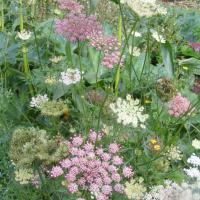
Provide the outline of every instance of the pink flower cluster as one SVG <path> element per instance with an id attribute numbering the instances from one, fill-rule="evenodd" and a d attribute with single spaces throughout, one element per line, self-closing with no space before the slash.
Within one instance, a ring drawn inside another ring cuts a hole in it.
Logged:
<path id="1" fill-rule="evenodd" d="M 184 114 L 188 111 L 191 105 L 190 101 L 185 97 L 183 97 L 179 94 L 173 98 L 170 102 L 169 109 L 169 114 L 175 117 L 179 117 Z"/>
<path id="2" fill-rule="evenodd" d="M 90 42 L 91 46 L 95 47 L 95 48 L 104 52 L 104 56 L 102 61 L 102 65 L 108 68 L 113 68 L 114 66 L 115 65 L 120 64 L 118 65 L 123 66 L 124 58 L 121 54 L 119 49 L 119 45 L 118 40 L 116 37 L 112 36 L 107 36 L 102 32 L 94 32 L 90 37 Z"/>
<path id="3" fill-rule="evenodd" d="M 107 36 L 104 34 L 102 25 L 98 22 L 96 16 L 92 15 L 87 16 L 84 12 L 84 7 L 80 4 L 74 0 L 59 0 L 59 4 L 61 9 L 70 11 L 69 12 L 64 19 L 57 20 L 55 25 L 57 33 L 62 35 L 72 42 L 82 41 L 89 40 L 91 45 L 99 50 L 103 51 L 104 55 L 102 62 L 102 65 L 110 69 L 114 67 L 114 65 L 118 65 L 123 66 L 124 58 L 121 54 L 119 48 L 120 47 L 117 38 L 113 36 Z"/>
<path id="4" fill-rule="evenodd" d="M 73 194 L 84 190 L 88 192 L 98 200 L 107 200 L 111 197 L 113 192 L 122 193 L 124 192 L 123 178 L 130 178 L 134 175 L 131 167 L 123 167 L 123 158 L 118 155 L 120 148 L 117 143 L 111 143 L 108 148 L 108 150 L 103 149 L 103 147 L 98 145 L 98 141 L 102 139 L 104 133 L 91 130 L 89 135 L 89 139 L 85 142 L 82 136 L 74 136 L 68 144 L 69 154 L 67 158 L 59 162 L 59 164 L 53 167 L 50 173 L 52 178 L 56 178 L 61 176 L 65 178 L 67 182 L 67 187 L 69 192 Z"/>
<path id="5" fill-rule="evenodd" d="M 79 14 L 69 13 L 65 19 L 57 20 L 56 23 L 56 30 L 57 32 L 65 37 L 72 42 L 83 41 L 84 41 L 90 37 L 90 35 L 94 30 L 101 31 L 102 28 L 99 22 L 97 21 L 95 16 L 87 16 L 84 14 Z"/>
<path id="6" fill-rule="evenodd" d="M 200 52 L 200 43 L 191 43 L 191 47 L 197 52 Z"/>
<path id="7" fill-rule="evenodd" d="M 59 8 L 62 10 L 67 10 L 74 13 L 80 13 L 84 10 L 84 6 L 73 0 L 60 0 L 58 1 L 59 5 Z"/>
<path id="8" fill-rule="evenodd" d="M 101 24 L 97 21 L 96 16 L 92 15 L 88 16 L 83 12 L 83 6 L 81 5 L 77 2 L 73 0 L 60 0 L 60 6 L 62 9 L 66 9 L 70 11 L 69 12 L 65 18 L 60 20 L 57 20 L 55 25 L 56 27 L 56 31 L 60 34 L 67 38 L 70 42 L 84 41 L 90 37 L 91 33 L 95 32 L 93 31 L 98 31 L 98 32 L 103 30 Z"/>

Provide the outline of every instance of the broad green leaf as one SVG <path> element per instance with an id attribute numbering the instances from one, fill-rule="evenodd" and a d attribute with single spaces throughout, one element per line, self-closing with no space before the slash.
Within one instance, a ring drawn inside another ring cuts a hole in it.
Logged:
<path id="1" fill-rule="evenodd" d="M 169 78 L 173 78 L 174 70 L 173 55 L 173 50 L 171 44 L 167 42 L 168 43 L 162 44 L 161 45 L 161 53 L 163 60 L 164 65 L 165 67 L 166 73 L 168 77 Z"/>

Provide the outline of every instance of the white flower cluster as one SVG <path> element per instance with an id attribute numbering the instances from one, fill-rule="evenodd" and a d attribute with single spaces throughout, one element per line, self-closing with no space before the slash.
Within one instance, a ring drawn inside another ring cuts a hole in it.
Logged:
<path id="1" fill-rule="evenodd" d="M 191 164 L 194 166 L 200 166 L 200 158 L 194 154 L 192 154 L 190 158 L 189 157 L 187 161 L 190 165 Z"/>
<path id="2" fill-rule="evenodd" d="M 153 38 L 158 42 L 162 43 L 166 43 L 166 39 L 156 31 L 152 29 L 150 30 Z"/>
<path id="3" fill-rule="evenodd" d="M 41 108 L 41 105 L 49 100 L 46 94 L 44 95 L 38 95 L 34 97 L 33 96 L 30 103 L 30 107 Z"/>
<path id="4" fill-rule="evenodd" d="M 194 139 L 192 142 L 192 146 L 196 149 L 200 149 L 200 140 Z"/>
<path id="5" fill-rule="evenodd" d="M 196 157 L 196 154 L 192 154 L 190 158 L 188 158 L 187 163 L 192 165 L 193 166 L 188 169 L 184 169 L 185 173 L 189 176 L 193 178 L 197 178 L 200 179 L 200 171 L 198 167 L 200 167 L 200 159 L 197 155 Z"/>
<path id="6" fill-rule="evenodd" d="M 182 159 L 183 155 L 179 147 L 177 146 L 171 146 L 167 151 L 165 154 L 169 161 L 170 160 L 177 161 Z"/>
<path id="7" fill-rule="evenodd" d="M 160 185 L 153 187 L 152 188 L 150 192 L 145 195 L 144 200 L 199 200 L 199 195 L 197 191 L 197 188 L 199 191 L 199 185 L 195 184 L 197 183 L 189 185 L 190 184 L 186 183 L 185 182 L 180 185 L 171 181 L 166 181 L 165 185 Z"/>
<path id="8" fill-rule="evenodd" d="M 126 126 L 127 125 L 133 126 L 135 128 L 139 126 L 142 128 L 145 128 L 145 124 L 144 124 L 146 120 L 149 116 L 147 114 L 143 114 L 144 108 L 144 107 L 139 105 L 139 100 L 137 99 L 135 100 L 131 98 L 131 95 L 127 95 L 125 100 L 118 98 L 116 102 L 115 103 L 111 103 L 110 106 L 111 110 L 117 115 L 117 122 L 120 123 L 121 123 Z"/>
<path id="9" fill-rule="evenodd" d="M 151 17 L 155 15 L 166 15 L 167 13 L 167 12 L 166 8 L 162 7 L 155 1 L 157 0 L 121 0 L 121 3 L 126 3 L 138 16 L 143 17 Z"/>
<path id="10" fill-rule="evenodd" d="M 139 48 L 135 47 L 131 47 L 130 45 L 129 50 L 129 54 L 135 57 L 141 56 L 140 55 L 141 53 Z"/>
<path id="11" fill-rule="evenodd" d="M 80 81 L 81 79 L 81 74 L 79 70 L 78 69 L 74 69 L 68 68 L 65 72 L 61 72 L 61 79 L 59 81 L 66 85 L 69 85 L 74 84 Z"/>
<path id="12" fill-rule="evenodd" d="M 24 30 L 22 31 L 17 33 L 18 37 L 22 40 L 26 41 L 26 40 L 30 39 L 32 33 L 28 31 Z"/>

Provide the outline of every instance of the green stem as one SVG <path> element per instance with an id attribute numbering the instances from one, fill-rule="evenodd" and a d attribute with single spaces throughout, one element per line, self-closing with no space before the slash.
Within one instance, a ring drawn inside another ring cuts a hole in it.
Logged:
<path id="1" fill-rule="evenodd" d="M 19 10 L 20 26 L 20 32 L 22 32 L 24 28 L 23 15 L 23 5 L 22 0 L 19 0 L 20 9 Z"/>
<path id="2" fill-rule="evenodd" d="M 118 21 L 118 40 L 120 47 L 122 43 L 122 27 L 123 29 L 122 24 L 123 26 L 122 21 L 122 17 L 121 6 L 120 9 L 120 13 Z M 118 94 L 118 90 L 120 78 L 121 73 L 120 72 L 120 64 L 117 69 L 115 80 L 115 95 L 117 98 Z M 120 59 L 121 61 L 121 58 Z"/>
<path id="3" fill-rule="evenodd" d="M 1 5 L 1 31 L 4 31 L 4 4 L 3 0 L 2 0 Z"/>
<path id="4" fill-rule="evenodd" d="M 30 80 L 31 76 L 29 65 L 28 58 L 28 48 L 24 45 L 22 49 L 23 54 L 24 68 L 24 72 L 27 79 Z M 34 95 L 33 89 L 31 84 L 29 84 L 29 89 L 32 96 Z"/>

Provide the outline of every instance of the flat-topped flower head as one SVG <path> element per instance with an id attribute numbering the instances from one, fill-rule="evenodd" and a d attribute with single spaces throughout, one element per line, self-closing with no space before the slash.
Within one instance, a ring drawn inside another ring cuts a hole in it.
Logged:
<path id="1" fill-rule="evenodd" d="M 126 98 L 126 100 L 120 98 L 119 97 L 115 103 L 111 103 L 110 106 L 111 109 L 114 114 L 116 114 L 118 123 L 121 123 L 126 126 L 131 126 L 135 128 L 140 126 L 141 128 L 145 128 L 145 122 L 148 117 L 148 115 L 147 114 L 143 114 L 144 109 L 145 108 L 139 105 L 139 100 L 137 99 L 131 99 L 133 98 L 129 95 L 127 95 Z"/>
<path id="2" fill-rule="evenodd" d="M 77 1 L 73 0 L 60 0 L 58 1 L 59 5 L 59 8 L 63 10 L 67 10 L 71 12 L 77 13 L 81 13 L 84 9 L 84 6 L 78 3 Z"/>
<path id="3" fill-rule="evenodd" d="M 150 30 L 153 38 L 158 42 L 162 43 L 166 43 L 166 39 L 155 30 L 152 29 Z"/>
<path id="4" fill-rule="evenodd" d="M 90 193 L 95 199 L 100 200 L 107 200 L 111 198 L 114 192 L 119 193 L 124 193 L 124 187 L 123 183 L 125 178 L 130 179 L 133 175 L 133 171 L 131 167 L 124 166 L 123 158 L 119 154 L 119 145 L 116 143 L 111 143 L 107 149 L 97 143 L 102 140 L 103 134 L 101 131 L 97 132 L 91 129 L 90 131 L 88 140 L 84 141 L 83 137 L 81 135 L 72 137 L 68 143 L 67 142 L 68 153 L 67 157 L 59 162 L 56 166 L 54 166 L 50 172 L 51 178 L 58 178 L 59 176 L 63 176 L 68 184 L 67 188 L 69 192 L 73 194 L 82 191 Z"/>
<path id="5" fill-rule="evenodd" d="M 88 16 L 85 14 L 79 14 L 69 13 L 66 17 L 65 19 L 57 20 L 55 24 L 57 33 L 61 34 L 62 35 L 72 42 L 84 41 L 88 39 L 93 32 L 100 32 L 102 31 L 102 27 L 100 23 L 97 21 L 96 17 L 92 15 Z"/>
<path id="6" fill-rule="evenodd" d="M 166 15 L 167 13 L 167 9 L 163 7 L 155 0 L 121 0 L 121 3 L 125 3 L 140 17 L 144 17 L 149 18 L 156 15 Z"/>
<path id="7" fill-rule="evenodd" d="M 22 31 L 17 33 L 18 37 L 22 40 L 25 41 L 29 39 L 30 39 L 32 33 L 28 31 L 24 30 Z"/>
<path id="8" fill-rule="evenodd" d="M 41 108 L 42 104 L 48 101 L 49 99 L 47 96 L 47 94 L 43 95 L 39 95 L 41 94 L 38 95 L 34 97 L 33 96 L 30 103 L 30 107 L 35 108 Z"/>
<path id="9" fill-rule="evenodd" d="M 81 73 L 78 69 L 74 69 L 68 68 L 66 71 L 62 72 L 61 73 L 61 79 L 59 81 L 64 84 L 67 85 L 75 84 L 76 83 L 80 81 L 81 79 Z"/>
<path id="10" fill-rule="evenodd" d="M 170 102 L 169 105 L 169 114 L 175 117 L 179 117 L 183 115 L 188 112 L 191 106 L 191 102 L 185 97 L 181 96 L 181 94 L 176 95 Z"/>

